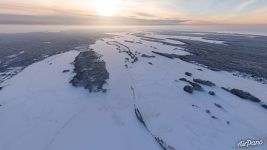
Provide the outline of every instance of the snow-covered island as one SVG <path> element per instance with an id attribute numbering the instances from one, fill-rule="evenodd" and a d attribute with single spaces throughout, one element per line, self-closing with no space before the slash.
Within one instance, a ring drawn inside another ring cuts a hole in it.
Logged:
<path id="1" fill-rule="evenodd" d="M 70 43 L 71 39 L 61 42 L 68 48 L 63 50 L 61 46 L 55 48 L 54 52 L 47 51 L 35 60 L 27 59 L 25 66 L 15 60 L 17 56 L 29 54 L 26 48 L 16 54 L 3 54 L 0 61 L 0 108 L 0 150 L 144 150 L 223 150 L 240 149 L 237 144 L 250 139 L 264 143 L 260 145 L 249 145 L 247 149 L 260 150 L 267 149 L 267 100 L 266 67 L 266 52 L 265 45 L 254 46 L 256 52 L 263 52 L 257 55 L 245 49 L 238 57 L 235 52 L 241 50 L 246 42 L 252 40 L 257 42 L 250 42 L 250 46 L 256 43 L 265 43 L 260 37 L 249 37 L 245 35 L 233 35 L 209 33 L 205 34 L 156 32 L 119 32 L 96 36 L 92 42 L 87 39 Z M 49 47 L 53 42 L 43 41 L 42 46 Z M 25 56 L 20 59 L 29 58 Z M 56 51 L 60 47 L 60 52 Z"/>

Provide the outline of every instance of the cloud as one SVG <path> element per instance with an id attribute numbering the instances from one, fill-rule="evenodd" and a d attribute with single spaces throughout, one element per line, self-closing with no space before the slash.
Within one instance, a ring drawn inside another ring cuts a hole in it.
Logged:
<path id="1" fill-rule="evenodd" d="M 237 5 L 239 6 L 232 12 L 235 13 L 239 13 L 243 11 L 250 6 L 256 3 L 257 2 L 259 1 L 257 0 L 246 0 L 243 2 L 239 4 L 241 5 Z"/>
<path id="2" fill-rule="evenodd" d="M 239 22 L 245 22 L 249 23 L 249 22 L 244 19 L 251 20 L 257 20 L 257 23 L 265 23 L 266 14 L 260 13 L 254 13 L 267 6 L 267 0 L 156 0 L 118 0 L 120 3 L 117 10 L 109 20 L 115 24 L 142 24 L 174 24 L 188 22 L 184 20 L 189 20 L 193 23 L 211 24 L 222 23 L 233 24 Z M 58 24 L 62 23 L 75 24 L 95 24 L 100 21 L 107 20 L 102 17 L 95 17 L 99 12 L 93 7 L 89 7 L 95 0 L 50 0 L 46 1 L 26 0 L 1 0 L 0 5 L 0 14 L 15 15 L 19 16 L 20 15 L 26 20 L 24 21 L 19 19 L 16 21 L 13 15 L 13 21 L 9 20 L 0 20 L 2 22 L 23 22 L 28 24 L 31 23 L 42 23 L 40 22 Z M 253 19 L 251 16 L 252 14 L 257 19 Z M 164 20 L 167 23 L 163 23 Z M 255 23 L 254 21 L 250 23 Z"/>
<path id="3" fill-rule="evenodd" d="M 154 18 L 158 16 L 156 16 L 148 13 L 140 12 L 135 12 L 134 15 L 136 15 L 138 17 L 145 17 L 146 19 L 146 17 L 150 18 Z"/>
<path id="4" fill-rule="evenodd" d="M 267 24 L 267 16 L 266 18 L 267 10 L 267 6 L 263 8 L 255 11 L 250 14 L 246 16 L 240 17 L 239 21 L 242 23 L 246 23 L 261 24 Z"/>
<path id="5" fill-rule="evenodd" d="M 53 25 L 177 25 L 183 22 L 185 22 L 185 20 L 170 20 L 152 19 L 142 19 L 126 17 L 106 17 L 90 15 L 88 16 L 42 16 L 24 15 L 20 15 L 6 14 L 4 15 L 0 15 L 0 24 L 32 24 Z"/>

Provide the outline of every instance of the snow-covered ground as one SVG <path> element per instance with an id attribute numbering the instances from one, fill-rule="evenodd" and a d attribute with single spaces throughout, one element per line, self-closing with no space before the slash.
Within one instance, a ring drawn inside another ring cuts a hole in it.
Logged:
<path id="1" fill-rule="evenodd" d="M 181 55 L 185 55 L 189 53 L 175 47 L 142 40 L 134 35 L 123 33 L 119 33 L 117 37 L 100 40 L 90 47 L 103 56 L 102 58 L 106 63 L 110 78 L 105 86 L 107 93 L 90 93 L 82 88 L 73 88 L 69 82 L 74 75 L 73 73 L 61 73 L 65 69 L 73 70 L 72 62 L 79 52 L 72 51 L 50 57 L 28 67 L 17 75 L 3 83 L 4 87 L 0 92 L 0 150 L 83 150 L 87 149 L 100 150 L 153 150 L 162 149 L 136 117 L 134 111 L 134 104 L 138 107 L 148 128 L 154 136 L 161 138 L 167 144 L 178 150 L 220 150 L 237 149 L 237 144 L 240 140 L 253 139 L 261 139 L 266 143 L 261 146 L 254 147 L 254 149 L 262 150 L 267 148 L 267 111 L 258 104 L 241 99 L 221 89 L 220 87 L 238 88 L 247 91 L 260 98 L 263 102 L 267 103 L 267 85 L 262 84 L 255 81 L 234 76 L 227 72 L 215 72 L 205 68 L 176 59 L 171 59 L 151 53 L 153 51 Z M 204 92 L 185 93 L 182 88 L 187 84 L 178 80 L 184 77 L 188 79 L 198 78 L 215 82 L 217 87 L 204 87 Z M 132 59 L 125 53 L 120 53 L 115 44 L 107 44 L 114 41 L 119 42 L 121 50 L 126 46 L 139 57 L 136 63 L 127 62 L 125 58 Z M 154 55 L 155 58 L 140 57 L 142 54 Z M 215 92 L 217 96 L 212 96 L 207 93 L 211 90 Z M 185 72 L 193 73 L 192 77 L 185 76 Z M 224 108 L 215 107 L 215 103 L 220 105 Z M 210 114 L 206 114 L 206 110 L 210 110 Z M 215 115 L 217 119 L 210 117 Z M 126 41 L 136 41 L 131 43 Z"/>
<path id="2" fill-rule="evenodd" d="M 166 38 L 181 39 L 183 39 L 196 41 L 200 41 L 208 43 L 220 44 L 224 44 L 224 42 L 223 41 L 213 40 L 204 39 L 204 35 L 207 33 L 193 33 L 193 32 L 190 34 L 194 34 L 199 35 L 197 36 L 188 36 L 174 35 L 176 36 L 172 35 L 162 35 L 153 33 L 149 33 L 149 32 L 146 34 L 150 36 L 148 37 L 154 37 L 161 38 L 166 40 L 166 42 L 170 42 L 173 43 L 174 41 L 175 40 L 170 40 Z M 203 37 L 198 37 L 201 35 L 203 35 Z M 183 43 L 178 43 L 181 44 Z"/>

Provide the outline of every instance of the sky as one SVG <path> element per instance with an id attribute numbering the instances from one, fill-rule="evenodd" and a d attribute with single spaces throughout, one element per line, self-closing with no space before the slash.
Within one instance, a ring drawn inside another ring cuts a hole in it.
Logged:
<path id="1" fill-rule="evenodd" d="M 47 0 L 43 1 L 37 0 L 0 0 L 0 23 L 16 23 L 33 24 L 37 23 L 44 24 L 102 24 L 107 24 L 111 22 L 115 24 L 121 24 L 125 23 L 132 24 L 183 24 L 267 24 L 267 0 Z"/>

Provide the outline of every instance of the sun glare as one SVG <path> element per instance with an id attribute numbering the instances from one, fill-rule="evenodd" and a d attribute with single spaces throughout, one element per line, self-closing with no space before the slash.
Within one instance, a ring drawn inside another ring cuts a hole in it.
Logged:
<path id="1" fill-rule="evenodd" d="M 114 15 L 114 14 L 118 9 L 119 1 L 117 0 L 98 0 L 95 2 L 95 6 L 94 6 L 98 14 L 102 16 L 110 16 Z"/>

